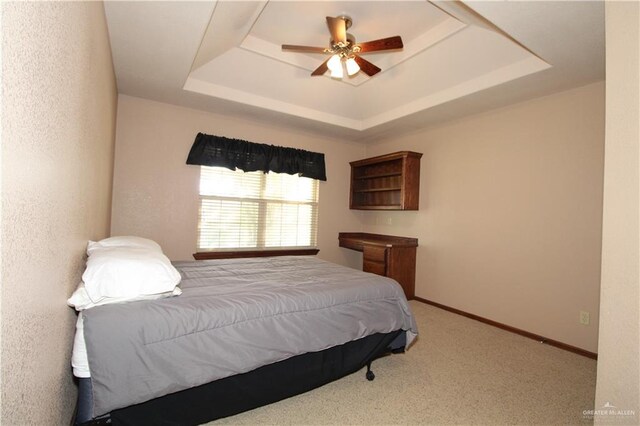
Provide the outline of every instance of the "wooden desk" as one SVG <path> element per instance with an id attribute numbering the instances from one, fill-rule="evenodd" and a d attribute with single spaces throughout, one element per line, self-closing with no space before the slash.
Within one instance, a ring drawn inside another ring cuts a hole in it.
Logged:
<path id="1" fill-rule="evenodd" d="M 405 293 L 407 299 L 413 299 L 415 291 L 415 279 L 416 249 L 419 241 L 415 238 L 410 238 L 376 234 L 362 233 L 339 233 L 339 246 L 363 252 L 363 271 L 389 277 L 399 282 Z"/>

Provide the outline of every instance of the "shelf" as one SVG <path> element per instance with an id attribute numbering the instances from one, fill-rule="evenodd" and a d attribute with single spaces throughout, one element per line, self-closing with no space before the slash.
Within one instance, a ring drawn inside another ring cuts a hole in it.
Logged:
<path id="1" fill-rule="evenodd" d="M 361 180 L 378 178 L 383 177 L 402 176 L 402 172 L 387 172 L 383 173 L 380 173 L 361 176 L 354 177 L 355 180 Z"/>
<path id="2" fill-rule="evenodd" d="M 418 210 L 419 206 L 420 160 L 422 154 L 409 151 L 401 151 L 389 154 L 356 161 L 350 163 L 351 167 L 350 209 L 365 210 Z"/>
<path id="3" fill-rule="evenodd" d="M 357 209 L 362 210 L 401 210 L 402 208 L 401 204 L 396 204 L 386 205 L 376 204 L 374 205 L 358 205 Z"/>
<path id="4" fill-rule="evenodd" d="M 366 189 L 354 190 L 354 192 L 359 193 L 381 192 L 388 191 L 397 191 L 401 190 L 401 187 L 388 187 L 386 188 L 376 188 Z"/>

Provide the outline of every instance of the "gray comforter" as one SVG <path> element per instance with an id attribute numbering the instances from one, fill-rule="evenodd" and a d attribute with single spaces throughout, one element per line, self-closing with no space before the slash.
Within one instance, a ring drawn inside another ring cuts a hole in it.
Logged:
<path id="1" fill-rule="evenodd" d="M 390 279 L 340 266 L 312 257 L 291 256 L 173 263 L 182 275 L 182 296 L 164 299 L 100 306 L 84 311 L 84 332 L 93 387 L 94 416 L 233 375 L 241 373 L 303 353 L 319 351 L 376 333 L 385 333 L 400 329 L 407 330 L 407 346 L 418 335 L 415 322 L 400 285 Z"/>

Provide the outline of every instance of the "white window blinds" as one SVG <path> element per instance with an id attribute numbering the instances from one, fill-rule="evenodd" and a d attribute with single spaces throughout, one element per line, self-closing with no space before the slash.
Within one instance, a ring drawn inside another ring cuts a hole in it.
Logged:
<path id="1" fill-rule="evenodd" d="M 293 175 L 272 173 L 232 171 L 225 168 L 201 166 L 198 251 L 205 251 L 217 249 L 262 249 L 285 248 L 315 248 L 317 238 L 318 180 Z"/>

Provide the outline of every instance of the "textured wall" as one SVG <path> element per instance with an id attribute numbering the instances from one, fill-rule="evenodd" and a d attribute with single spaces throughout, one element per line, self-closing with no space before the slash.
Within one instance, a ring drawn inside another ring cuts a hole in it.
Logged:
<path id="1" fill-rule="evenodd" d="M 200 132 L 321 152 L 325 153 L 328 181 L 320 183 L 318 244 L 321 258 L 354 267 L 360 267 L 357 252 L 338 247 L 337 235 L 339 231 L 360 230 L 359 212 L 348 210 L 350 169 L 348 162 L 362 158 L 364 153 L 364 145 L 319 137 L 278 127 L 121 95 L 118 102 L 118 110 L 112 224 L 112 235 L 131 234 L 151 238 L 159 242 L 171 260 L 190 259 L 196 249 L 199 181 L 199 167 L 184 164 L 196 134 Z"/>
<path id="2" fill-rule="evenodd" d="M 606 123 L 602 265 L 600 338 L 595 409 L 603 413 L 596 417 L 596 424 L 640 424 L 640 353 L 639 224 L 639 168 L 640 109 L 640 37 L 638 24 L 640 20 L 640 5 L 636 2 L 606 2 Z M 621 410 L 634 411 L 634 415 L 609 414 L 609 409 L 602 409 L 608 403 L 616 407 L 614 411 Z"/>
<path id="3" fill-rule="evenodd" d="M 430 129 L 369 146 L 367 156 L 402 150 L 412 150 L 424 153 L 421 164 L 420 210 L 416 212 L 368 212 L 363 215 L 365 230 L 419 238 L 416 295 L 518 328 L 591 351 L 597 351 L 600 267 L 604 126 L 604 83 L 598 83 L 444 124 Z M 591 312 L 591 324 L 585 327 L 578 322 L 580 310 Z"/>
<path id="4" fill-rule="evenodd" d="M 75 391 L 69 362 L 76 314 L 64 303 L 79 281 L 83 270 L 83 258 L 86 240 L 108 236 L 109 228 L 117 94 L 102 2 L 2 2 L 2 72 L 2 281 L 2 425 L 51 425 L 68 424 L 75 406 Z"/>

